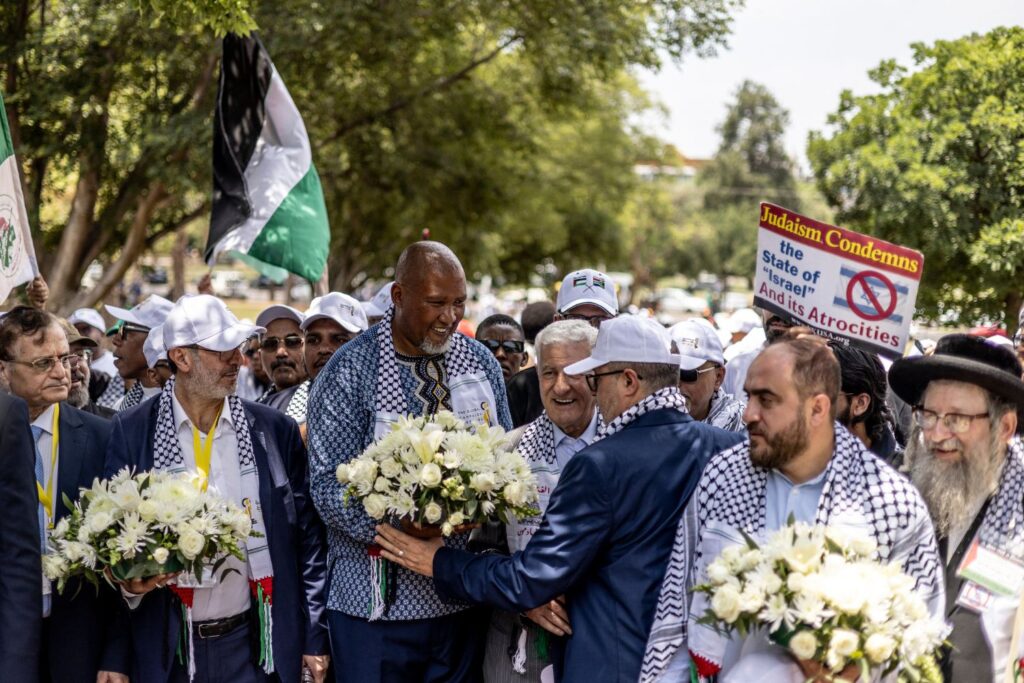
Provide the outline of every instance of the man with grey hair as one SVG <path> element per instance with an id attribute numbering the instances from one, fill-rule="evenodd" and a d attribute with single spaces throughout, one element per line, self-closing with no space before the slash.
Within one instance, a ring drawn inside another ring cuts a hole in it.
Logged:
<path id="1" fill-rule="evenodd" d="M 505 549 L 512 552 L 522 551 L 539 528 L 552 491 L 556 488 L 560 475 L 575 454 L 596 440 L 599 422 L 595 399 L 582 375 L 566 375 L 567 367 L 588 357 L 598 337 L 597 329 L 586 322 L 578 320 L 556 321 L 542 330 L 535 339 L 536 367 L 544 410 L 536 420 L 510 434 L 512 446 L 524 456 L 537 481 L 539 515 L 535 517 L 498 526 L 503 529 Z M 484 662 L 484 680 L 488 683 L 513 683 L 539 680 L 544 667 L 550 663 L 555 644 L 545 631 L 557 637 L 572 634 L 563 596 L 521 614 L 510 611 L 494 611 L 489 629 Z"/>
<path id="2" fill-rule="evenodd" d="M 331 638 L 341 678 L 360 682 L 429 680 L 466 681 L 477 679 L 481 641 L 478 621 L 466 602 L 443 600 L 430 580 L 396 566 L 388 570 L 386 591 L 375 590 L 371 560 L 380 550 L 373 547 L 374 521 L 361 506 L 346 506 L 336 474 L 337 466 L 356 458 L 373 442 L 390 432 L 392 423 L 405 415 L 422 416 L 448 409 L 468 424 L 481 423 L 511 428 L 501 369 L 493 354 L 481 344 L 456 332 L 466 305 L 466 281 L 462 266 L 452 250 L 437 242 L 421 241 L 408 246 L 399 258 L 390 295 L 391 303 L 381 321 L 342 347 L 323 368 L 311 388 L 307 418 L 312 497 L 326 525 L 331 571 L 327 604 Z M 455 533 L 447 541 L 457 548 L 465 547 L 469 533 Z"/>
<path id="3" fill-rule="evenodd" d="M 670 352 L 670 339 L 665 329 L 652 320 L 627 315 L 603 321 L 591 356 L 564 368 L 564 374 L 584 377 L 595 397 L 605 423 L 596 442 L 571 457 L 551 495 L 543 520 L 524 549 L 509 557 L 471 554 L 430 541 L 421 541 L 388 526 L 376 527 L 384 558 L 432 578 L 443 596 L 492 605 L 508 611 L 530 610 L 565 594 L 572 616 L 571 635 L 565 650 L 563 680 L 635 682 L 639 677 L 646 638 L 654 619 L 658 594 L 673 545 L 675 527 L 711 455 L 738 442 L 741 437 L 691 419 L 677 387 L 679 356 Z"/>
<path id="4" fill-rule="evenodd" d="M 889 381 L 896 394 L 913 407 L 914 426 L 905 452 L 905 464 L 927 504 L 935 526 L 945 570 L 946 594 L 946 619 L 952 624 L 951 647 L 943 667 L 946 680 L 1008 681 L 1021 664 L 1020 633 L 1021 588 L 1024 578 L 1024 443 L 1018 433 L 1024 411 L 1024 384 L 1021 365 L 1012 352 L 973 335 L 957 334 L 940 338 L 933 356 L 897 360 L 890 370 Z M 1002 586 L 991 583 L 992 577 L 983 565 L 994 557 L 1002 567 L 1015 567 Z"/>

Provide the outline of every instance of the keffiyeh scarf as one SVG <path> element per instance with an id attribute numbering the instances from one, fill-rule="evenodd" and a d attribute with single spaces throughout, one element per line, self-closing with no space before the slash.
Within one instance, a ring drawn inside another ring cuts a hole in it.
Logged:
<path id="1" fill-rule="evenodd" d="M 595 442 L 617 433 L 642 416 L 653 411 L 663 409 L 673 409 L 683 413 L 688 413 L 685 399 L 675 386 L 661 389 L 649 395 L 636 404 L 632 406 L 610 422 L 601 426 L 598 431 L 598 435 Z"/>
<path id="2" fill-rule="evenodd" d="M 690 581 L 703 582 L 705 567 L 722 550 L 717 544 L 743 544 L 743 533 L 758 539 L 766 533 L 766 490 L 768 471 L 751 464 L 748 440 L 711 458 L 695 493 L 697 530 L 695 547 L 687 541 L 694 536 L 687 528 L 687 514 L 681 519 L 669 568 L 659 598 L 655 621 L 643 663 L 641 681 L 656 681 L 681 645 L 687 642 L 699 675 L 710 676 L 720 671 L 728 639 L 700 624 L 689 614 L 702 615 L 710 608 L 706 594 L 695 593 L 691 610 L 686 603 Z M 915 588 L 930 605 L 942 591 L 942 566 L 931 529 L 923 500 L 910 483 L 871 454 L 859 439 L 835 423 L 835 452 L 828 466 L 824 487 L 818 505 L 815 524 L 865 528 L 877 543 L 879 560 L 887 562 L 900 561 L 905 572 L 915 580 Z M 901 544 L 906 554 L 897 558 L 894 546 L 914 534 L 922 534 L 919 542 Z M 685 567 L 693 547 L 693 574 L 677 570 Z"/>
<path id="3" fill-rule="evenodd" d="M 259 492 L 259 478 L 248 420 L 244 412 L 242 400 L 232 394 L 227 400 L 236 437 L 241 480 L 241 500 L 235 501 L 241 507 L 250 510 L 254 535 L 248 538 L 245 545 L 250 589 L 257 602 L 260 627 L 260 663 L 266 673 L 274 672 L 272 641 L 272 616 L 273 570 Z M 177 434 L 173 411 L 172 395 L 174 384 L 173 378 L 164 387 L 160 395 L 154 440 L 154 469 L 174 473 L 187 472 L 186 462 Z M 188 635 L 188 670 L 191 681 L 195 674 L 192 610 L 195 589 L 172 585 L 171 589 L 181 599 Z"/>
<path id="4" fill-rule="evenodd" d="M 145 393 L 140 382 L 136 381 L 132 388 L 125 393 L 118 409 L 118 412 L 122 412 L 141 404 L 145 398 Z"/>
<path id="5" fill-rule="evenodd" d="M 704 421 L 713 426 L 733 432 L 741 432 L 745 430 L 745 424 L 742 418 L 746 405 L 719 387 L 712 396 L 708 414 Z"/>
<path id="6" fill-rule="evenodd" d="M 306 422 L 309 393 L 312 380 L 307 380 L 300 384 L 290 399 L 285 411 L 286 414 L 300 424 Z"/>
<path id="7" fill-rule="evenodd" d="M 979 531 L 980 542 L 990 547 L 995 547 L 1016 558 L 1024 558 L 1024 439 L 1018 435 L 1013 438 L 1008 447 L 1006 461 L 1000 477 L 999 485 L 986 512 Z"/>

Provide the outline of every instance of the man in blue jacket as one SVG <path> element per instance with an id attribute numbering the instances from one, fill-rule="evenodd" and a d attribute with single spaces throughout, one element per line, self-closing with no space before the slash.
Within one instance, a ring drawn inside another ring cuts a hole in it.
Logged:
<path id="1" fill-rule="evenodd" d="M 564 681 L 636 681 L 678 521 L 711 455 L 740 441 L 740 436 L 697 422 L 687 415 L 684 400 L 678 391 L 679 357 L 669 352 L 670 340 L 666 331 L 654 321 L 622 315 L 602 324 L 591 356 L 564 369 L 567 374 L 585 375 L 606 422 L 596 442 L 578 453 L 566 466 L 550 499 L 545 517 L 526 549 L 511 556 L 478 555 L 443 547 L 437 541 L 419 541 L 388 526 L 378 526 L 378 540 L 387 559 L 433 578 L 440 594 L 515 611 L 531 609 L 565 593 L 572 629 L 564 659 Z"/>
<path id="2" fill-rule="evenodd" d="M 138 471 L 195 472 L 199 484 L 246 508 L 259 535 L 248 538 L 244 548 L 245 560 L 229 558 L 224 568 L 231 570 L 212 577 L 204 573 L 201 583 L 191 576 L 166 574 L 122 583 L 128 605 L 133 646 L 132 681 L 151 683 L 260 683 L 272 681 L 300 681 L 302 666 L 310 669 L 317 683 L 324 681 L 329 645 L 323 611 L 325 560 L 323 528 L 309 499 L 306 455 L 296 422 L 276 411 L 238 398 L 233 394 L 241 361 L 240 348 L 259 328 L 239 322 L 221 301 L 207 294 L 179 299 L 163 326 L 164 341 L 175 375 L 159 396 L 115 417 L 106 463 L 107 477 L 128 466 Z"/>

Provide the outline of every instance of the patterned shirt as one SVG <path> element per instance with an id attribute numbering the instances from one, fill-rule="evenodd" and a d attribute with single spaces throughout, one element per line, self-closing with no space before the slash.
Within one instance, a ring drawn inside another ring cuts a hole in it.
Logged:
<path id="1" fill-rule="evenodd" d="M 329 580 L 327 607 L 357 617 L 368 618 L 371 601 L 370 561 L 366 549 L 373 542 L 375 522 L 358 503 L 344 505 L 341 486 L 335 475 L 337 466 L 360 455 L 374 440 L 374 411 L 380 363 L 377 341 L 378 323 L 342 347 L 325 366 L 311 387 L 308 412 L 310 470 L 312 498 L 327 528 Z M 393 600 L 383 620 L 405 620 L 438 617 L 466 609 L 466 603 L 444 601 L 437 593 L 432 580 L 394 565 Z M 401 386 L 390 389 L 404 393 L 410 414 L 418 416 L 429 413 L 429 407 L 451 404 L 441 356 L 397 363 Z M 484 368 L 495 398 L 498 421 L 505 429 L 512 429 L 501 369 L 493 355 L 482 344 L 469 340 L 470 351 Z M 463 549 L 469 533 L 455 535 L 445 541 L 448 546 Z"/>
<path id="2" fill-rule="evenodd" d="M 707 424 L 732 432 L 744 432 L 746 428 L 743 418 L 743 413 L 745 409 L 745 403 L 737 399 L 720 388 L 712 395 L 708 414 L 704 420 Z"/>

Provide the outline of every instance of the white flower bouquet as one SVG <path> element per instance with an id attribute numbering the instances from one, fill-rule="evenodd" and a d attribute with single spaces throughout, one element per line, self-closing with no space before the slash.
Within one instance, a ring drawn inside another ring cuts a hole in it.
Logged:
<path id="1" fill-rule="evenodd" d="M 402 520 L 406 529 L 413 533 L 425 527 L 439 530 L 441 535 L 449 536 L 458 528 L 492 519 L 526 518 L 540 513 L 534 506 L 538 499 L 534 476 L 521 455 L 508 449 L 504 430 L 479 424 L 471 430 L 451 412 L 443 411 L 431 416 L 401 418 L 392 426 L 392 431 L 366 449 L 359 457 L 337 466 L 337 479 L 344 487 L 345 503 L 359 500 L 370 517 L 379 521 L 387 516 Z"/>
<path id="2" fill-rule="evenodd" d="M 204 568 L 208 576 L 217 571 L 229 555 L 244 559 L 241 549 L 252 532 L 251 517 L 246 511 L 210 492 L 199 490 L 195 473 L 146 472 L 134 475 L 126 467 L 110 480 L 95 480 L 91 489 L 83 489 L 78 502 L 65 501 L 72 512 L 56 524 L 49 535 L 48 552 L 43 558 L 43 572 L 62 592 L 69 578 L 80 574 L 95 586 L 107 567 L 117 581 L 147 577 L 169 572 L 187 571 L 201 578 Z"/>
<path id="3" fill-rule="evenodd" d="M 782 528 L 760 546 L 748 537 L 746 546 L 729 546 L 707 568 L 707 583 L 693 589 L 709 595 L 710 611 L 697 620 L 723 634 L 736 630 L 743 635 L 763 628 L 771 640 L 787 648 L 797 659 L 818 662 L 826 672 L 837 674 L 852 665 L 859 668 L 862 680 L 870 680 L 874 673 L 888 674 L 895 671 L 900 681 L 942 682 L 936 655 L 949 630 L 941 618 L 932 618 L 922 598 L 914 592 L 914 581 L 895 564 L 883 564 L 875 559 L 876 545 L 873 540 L 841 529 L 795 523 Z"/>

